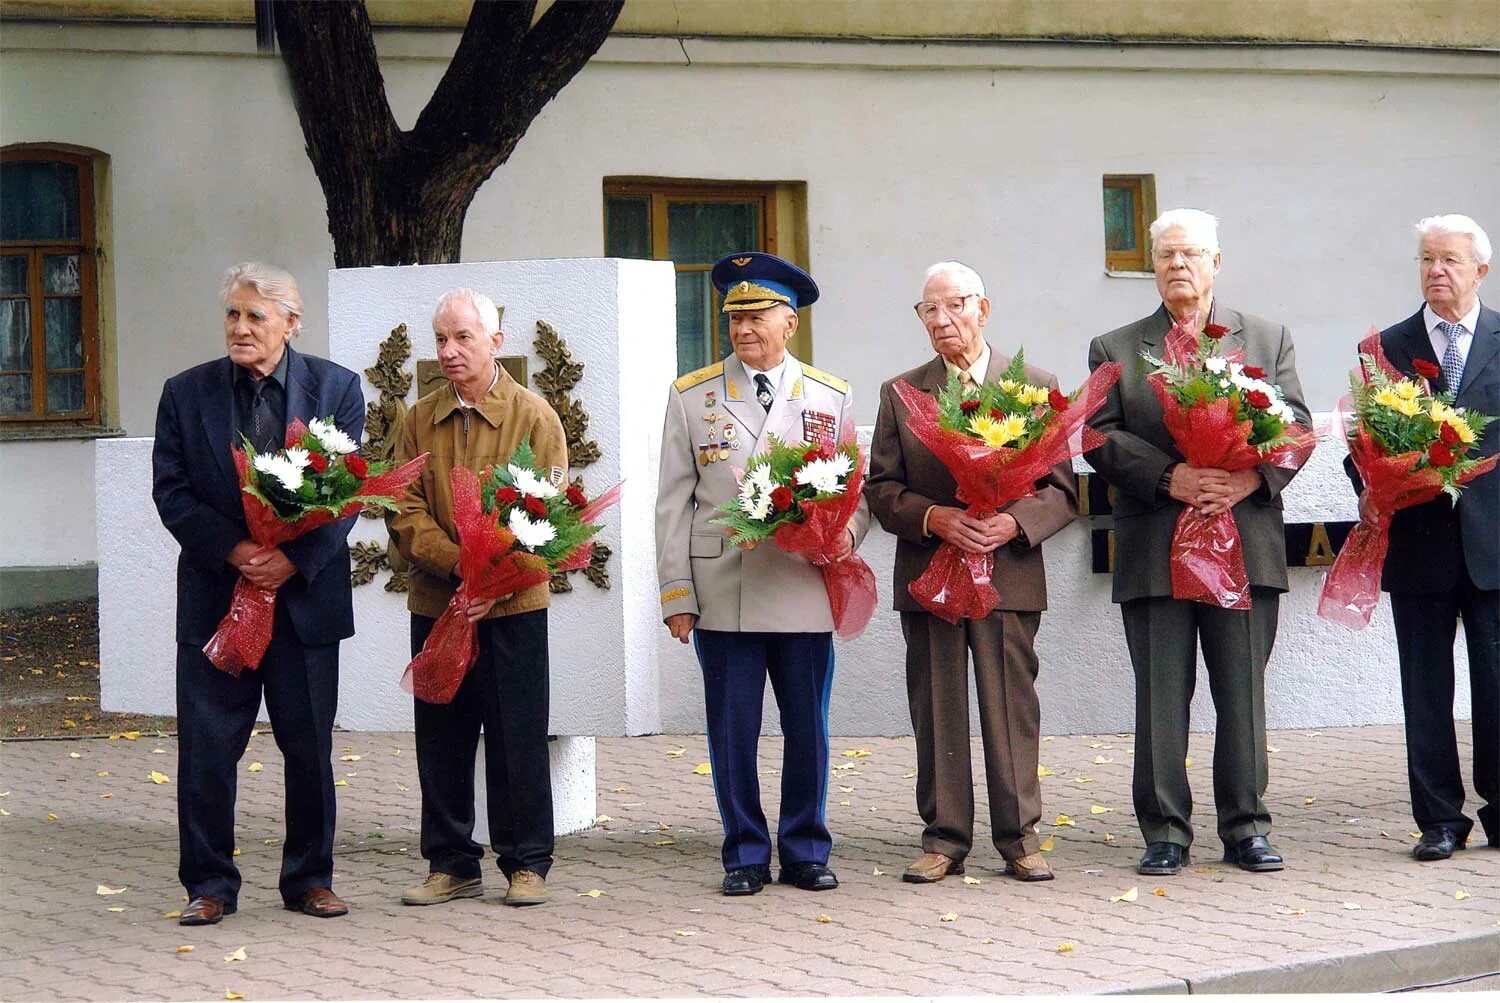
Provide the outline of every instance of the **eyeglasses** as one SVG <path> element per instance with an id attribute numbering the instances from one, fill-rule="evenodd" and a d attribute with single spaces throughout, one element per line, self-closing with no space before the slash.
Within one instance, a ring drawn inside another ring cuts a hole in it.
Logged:
<path id="1" fill-rule="evenodd" d="M 1193 247 L 1191 248 L 1158 248 L 1153 251 L 1154 260 L 1161 263 L 1172 263 L 1179 254 L 1187 265 L 1194 265 L 1206 258 L 1210 258 L 1213 252 L 1205 248 Z"/>
<path id="2" fill-rule="evenodd" d="M 1441 264 L 1444 270 L 1453 271 L 1469 263 L 1470 259 L 1454 255 L 1445 255 L 1440 257 L 1429 255 L 1421 255 L 1416 258 L 1423 270 L 1430 270 L 1434 265 Z"/>
<path id="3" fill-rule="evenodd" d="M 951 316 L 959 316 L 965 308 L 967 300 L 978 296 L 977 292 L 960 296 L 946 298 L 940 301 L 932 301 L 924 300 L 914 305 L 914 310 L 922 321 L 930 322 L 936 319 L 940 310 L 945 311 Z"/>

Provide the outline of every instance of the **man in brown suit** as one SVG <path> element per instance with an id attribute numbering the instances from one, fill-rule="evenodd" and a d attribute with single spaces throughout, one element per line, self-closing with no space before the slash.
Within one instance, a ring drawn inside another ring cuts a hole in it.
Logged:
<path id="1" fill-rule="evenodd" d="M 882 385 L 865 495 L 872 513 L 898 540 L 894 570 L 894 607 L 900 614 L 907 647 L 907 687 L 918 757 L 916 796 L 924 828 L 921 856 L 906 869 L 904 880 L 925 884 L 962 871 L 973 841 L 974 796 L 969 750 L 968 658 L 973 655 L 994 844 L 1008 862 L 1007 872 L 1024 881 L 1047 880 L 1054 876 L 1041 853 L 1037 827 L 1042 811 L 1038 775 L 1039 703 L 1034 689 L 1039 664 L 1033 644 L 1047 598 L 1041 542 L 1068 524 L 1077 514 L 1077 486 L 1069 464 L 1060 464 L 1036 485 L 1036 494 L 1012 503 L 987 520 L 970 516 L 956 498 L 956 483 L 946 468 L 908 429 L 908 413 L 893 390 L 894 379 Z M 942 262 L 929 268 L 917 310 L 937 356 L 896 378 L 935 394 L 954 372 L 974 385 L 997 380 L 1012 360 L 990 349 L 982 334 L 991 309 L 980 276 L 959 262 Z M 953 625 L 927 612 L 908 591 L 944 540 L 970 553 L 995 553 L 994 581 L 1001 597 L 1000 607 L 982 619 L 964 619 Z M 1055 376 L 1027 366 L 1027 382 L 1056 388 Z"/>

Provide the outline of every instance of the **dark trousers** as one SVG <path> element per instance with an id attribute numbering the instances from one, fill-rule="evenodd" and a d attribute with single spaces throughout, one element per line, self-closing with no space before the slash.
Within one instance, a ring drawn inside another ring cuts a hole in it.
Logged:
<path id="1" fill-rule="evenodd" d="M 338 687 L 338 644 L 311 646 L 299 644 L 279 608 L 273 638 L 259 669 L 242 671 L 238 679 L 216 668 L 196 645 L 178 644 L 176 678 L 179 753 L 177 790 L 180 851 L 179 878 L 190 896 L 214 896 L 236 904 L 242 880 L 233 860 L 237 771 L 264 696 L 276 744 L 284 757 L 285 831 L 279 888 L 284 901 L 293 901 L 312 888 L 332 886 L 334 829 L 336 808 L 331 756 Z"/>
<path id="2" fill-rule="evenodd" d="M 1279 592 L 1252 586 L 1252 608 L 1246 612 L 1167 597 L 1141 598 L 1120 604 L 1136 682 L 1136 726 L 1133 801 L 1145 841 L 1192 844 L 1192 796 L 1186 769 L 1190 703 L 1196 684 L 1197 648 L 1201 644 L 1217 719 L 1214 750 L 1213 777 L 1218 834 L 1225 843 L 1269 833 L 1272 820 L 1263 800 L 1268 778 L 1264 692 L 1264 674 L 1277 630 Z"/>
<path id="3" fill-rule="evenodd" d="M 998 610 L 983 618 L 952 624 L 924 612 L 902 612 L 901 621 L 907 647 L 906 680 L 917 755 L 916 803 L 924 823 L 922 849 L 962 861 L 972 849 L 975 805 L 971 762 L 968 687 L 969 657 L 972 652 L 994 845 L 1010 860 L 1041 851 L 1037 828 L 1041 811 L 1041 793 L 1037 771 L 1039 752 L 1039 702 L 1034 686 L 1040 666 L 1033 645 L 1041 614 Z"/>
<path id="4" fill-rule="evenodd" d="M 1473 826 L 1463 810 L 1465 795 L 1456 741 L 1453 708 L 1455 678 L 1453 650 L 1458 619 L 1462 618 L 1469 658 L 1475 793 L 1481 804 L 1477 814 L 1491 845 L 1500 845 L 1500 591 L 1476 589 L 1464 570 L 1458 588 L 1439 595 L 1390 594 L 1399 657 L 1408 757 L 1408 771 L 1414 817 L 1418 827 L 1449 826 L 1465 838 Z"/>
<path id="5" fill-rule="evenodd" d="M 449 704 L 434 704 L 415 699 L 415 738 L 422 798 L 421 851 L 433 871 L 468 878 L 481 877 L 482 847 L 472 839 L 475 817 L 475 759 L 481 728 L 485 736 L 485 778 L 491 847 L 506 877 L 522 869 L 546 876 L 553 860 L 554 832 L 548 737 L 549 709 L 549 668 L 546 609 L 479 621 L 477 659 Z M 412 654 L 419 653 L 436 620 L 412 613 Z"/>
<path id="6" fill-rule="evenodd" d="M 704 678 L 707 731 L 713 783 L 724 830 L 722 857 L 725 870 L 770 863 L 771 841 L 760 798 L 757 750 L 761 729 L 764 686 L 769 675 L 778 706 L 784 739 L 777 849 L 781 866 L 803 863 L 827 863 L 833 842 L 825 820 L 828 774 L 828 706 L 833 675 L 834 655 L 831 632 L 728 632 L 699 629 L 692 633 Z"/>

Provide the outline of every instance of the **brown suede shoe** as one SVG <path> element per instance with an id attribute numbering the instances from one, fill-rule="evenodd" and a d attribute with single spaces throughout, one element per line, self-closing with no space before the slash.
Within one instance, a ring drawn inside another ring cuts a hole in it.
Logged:
<path id="1" fill-rule="evenodd" d="M 210 896 L 200 896 L 193 899 L 182 911 L 179 920 L 179 925 L 190 926 L 218 924 L 226 915 L 234 914 L 236 906 L 216 897 Z"/>
<path id="2" fill-rule="evenodd" d="M 903 881 L 915 883 L 931 883 L 940 881 L 949 874 L 964 874 L 964 864 L 960 861 L 956 861 L 946 855 L 934 852 L 925 852 L 915 861 L 907 867 L 903 875 Z"/>
<path id="3" fill-rule="evenodd" d="M 1031 853 L 1019 858 L 1008 860 L 1004 873 L 1014 876 L 1018 881 L 1044 881 L 1053 879 L 1054 875 L 1042 854 L 1038 853 Z"/>
<path id="4" fill-rule="evenodd" d="M 524 906 L 540 904 L 547 900 L 548 894 L 543 877 L 535 872 L 522 869 L 511 874 L 509 887 L 502 901 L 507 906 Z"/>
<path id="5" fill-rule="evenodd" d="M 286 910 L 299 911 L 307 915 L 322 918 L 331 918 L 345 915 L 349 912 L 347 904 L 338 898 L 328 887 L 318 887 L 310 890 L 296 899 L 284 903 Z"/>

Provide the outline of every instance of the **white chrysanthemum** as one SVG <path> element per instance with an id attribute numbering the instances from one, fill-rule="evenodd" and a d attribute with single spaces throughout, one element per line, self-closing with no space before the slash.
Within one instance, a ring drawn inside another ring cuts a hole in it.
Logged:
<path id="1" fill-rule="evenodd" d="M 288 491 L 297 492 L 303 484 L 302 466 L 276 454 L 258 454 L 252 463 L 256 470 L 266 475 L 276 478 Z"/>
<path id="2" fill-rule="evenodd" d="M 556 528 L 548 521 L 531 519 L 519 505 L 511 509 L 508 521 L 509 529 L 516 537 L 521 546 L 531 551 L 535 551 L 552 541 L 557 535 Z"/>
<path id="3" fill-rule="evenodd" d="M 769 464 L 761 464 L 746 472 L 741 480 L 739 498 L 742 510 L 753 520 L 762 520 L 769 514 L 771 507 L 771 494 L 774 488 Z"/>
<path id="4" fill-rule="evenodd" d="M 512 464 L 507 466 L 516 489 L 524 495 L 530 495 L 543 499 L 555 497 L 558 493 L 558 489 L 549 482 L 538 477 L 528 469 Z"/>
<path id="5" fill-rule="evenodd" d="M 288 447 L 284 452 L 287 461 L 295 466 L 299 471 L 309 465 L 309 450 L 299 447 Z"/>
<path id="6" fill-rule="evenodd" d="M 1222 389 L 1229 389 L 1232 385 L 1230 380 L 1226 378 L 1218 380 L 1218 386 Z"/>
<path id="7" fill-rule="evenodd" d="M 1228 370 L 1232 378 L 1235 377 L 1239 377 L 1242 373 L 1244 368 L 1242 364 L 1238 362 L 1228 362 Z"/>
<path id="8" fill-rule="evenodd" d="M 841 452 L 830 459 L 819 459 L 808 462 L 797 471 L 794 480 L 798 485 L 811 486 L 820 494 L 839 494 L 844 490 L 844 485 L 839 482 L 851 472 L 852 465 L 848 456 Z"/>
<path id="9" fill-rule="evenodd" d="M 358 449 L 358 445 L 345 433 L 330 421 L 314 419 L 309 422 L 309 430 L 329 454 L 342 455 L 354 452 Z"/>
<path id="10" fill-rule="evenodd" d="M 1226 371 L 1227 361 L 1224 357 L 1211 356 L 1205 360 L 1204 364 L 1206 369 L 1210 372 L 1216 374 L 1221 374 Z"/>

